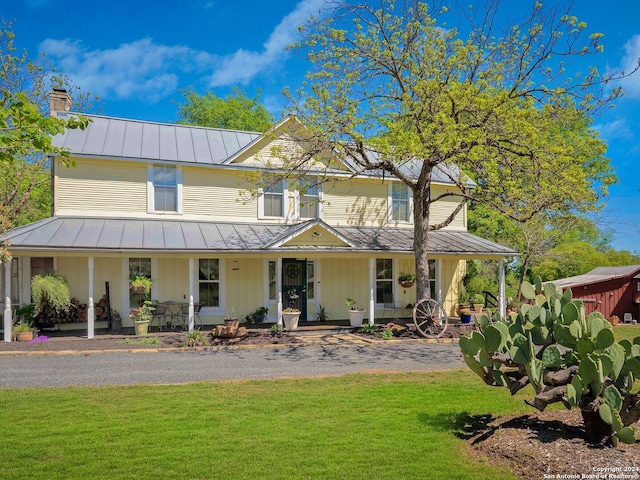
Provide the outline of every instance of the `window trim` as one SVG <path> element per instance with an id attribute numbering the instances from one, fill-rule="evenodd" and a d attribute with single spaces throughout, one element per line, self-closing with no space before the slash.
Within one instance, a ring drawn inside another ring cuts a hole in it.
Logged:
<path id="1" fill-rule="evenodd" d="M 317 191 L 317 195 L 311 196 L 317 198 L 316 203 L 317 201 L 317 215 L 314 217 L 302 217 L 301 213 L 302 199 L 303 196 L 310 196 L 308 195 L 302 195 L 298 189 L 295 190 L 295 219 L 303 219 L 307 220 L 312 219 L 322 219 L 322 184 L 316 185 Z"/>
<path id="2" fill-rule="evenodd" d="M 182 166 L 178 165 L 157 163 L 152 163 L 147 166 L 147 213 L 152 214 L 167 215 L 176 214 L 183 215 L 183 177 Z M 155 186 L 153 182 L 154 172 L 154 167 L 174 167 L 176 171 L 176 211 L 155 210 Z"/>
<path id="3" fill-rule="evenodd" d="M 413 197 L 410 190 L 408 186 L 400 182 L 396 182 L 390 181 L 388 184 L 388 223 L 405 224 L 413 224 Z M 393 195 L 393 185 L 398 185 L 402 186 L 407 190 L 408 198 L 408 220 L 401 220 L 393 219 L 393 204 L 394 200 Z"/>
<path id="4" fill-rule="evenodd" d="M 201 312 L 202 315 L 212 316 L 217 315 L 221 315 L 225 313 L 224 290 L 224 280 L 225 276 L 224 274 L 225 264 L 224 259 L 217 257 L 195 257 L 194 280 L 194 284 L 195 288 L 193 293 L 194 299 L 194 303 L 199 303 L 200 301 L 199 295 L 200 291 L 199 266 L 200 260 L 218 260 L 219 276 L 217 281 L 218 285 L 219 304 L 217 307 L 211 306 L 203 306 Z"/>
<path id="5" fill-rule="evenodd" d="M 376 308 L 382 308 L 385 304 L 392 303 L 390 302 L 378 302 L 377 293 L 378 289 L 377 287 L 379 282 L 390 282 L 391 286 L 392 302 L 396 301 L 397 293 L 395 278 L 395 273 L 397 270 L 397 260 L 393 258 L 379 257 L 381 258 L 375 258 L 374 263 L 374 270 L 373 274 L 374 278 L 374 293 L 375 297 L 374 301 Z M 391 277 L 388 279 L 378 279 L 377 272 L 377 261 L 380 260 L 391 261 Z"/>
<path id="6" fill-rule="evenodd" d="M 287 182 L 281 179 L 282 187 L 282 216 L 269 216 L 265 215 L 265 204 L 264 206 L 265 196 L 267 193 L 264 188 L 258 188 L 258 219 L 288 219 L 288 211 L 287 207 L 288 202 L 285 200 L 289 198 L 289 191 Z"/>

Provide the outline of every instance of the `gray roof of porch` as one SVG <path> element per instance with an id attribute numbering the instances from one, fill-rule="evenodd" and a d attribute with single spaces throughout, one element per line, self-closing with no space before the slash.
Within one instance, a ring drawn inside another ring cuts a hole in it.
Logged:
<path id="1" fill-rule="evenodd" d="M 132 252 L 168 253 L 225 252 L 241 253 L 290 251 L 329 252 L 370 252 L 411 253 L 413 249 L 413 230 L 405 228 L 375 227 L 338 227 L 330 226 L 319 220 L 293 224 L 267 224 L 148 219 L 93 217 L 66 217 L 56 216 L 11 230 L 1 237 L 11 242 L 10 250 L 17 252 L 23 250 L 109 252 L 119 253 Z M 440 230 L 430 232 L 428 249 L 430 253 L 482 257 L 517 256 L 517 251 L 463 231 Z M 298 231 L 303 224 L 314 224 L 348 239 L 351 246 L 317 246 L 311 245 L 273 246 L 278 240 Z"/>

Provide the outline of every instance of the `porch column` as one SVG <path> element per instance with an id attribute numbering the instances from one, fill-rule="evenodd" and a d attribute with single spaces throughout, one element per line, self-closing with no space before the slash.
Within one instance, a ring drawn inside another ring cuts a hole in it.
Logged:
<path id="1" fill-rule="evenodd" d="M 443 303 L 442 294 L 442 259 L 437 259 L 436 262 L 436 300 L 441 304 Z"/>
<path id="2" fill-rule="evenodd" d="M 504 258 L 500 258 L 498 264 L 499 262 L 499 311 L 502 318 L 506 318 L 506 304 L 505 281 L 505 275 Z"/>
<path id="3" fill-rule="evenodd" d="M 95 323 L 94 304 L 94 257 L 89 255 L 88 262 L 88 272 L 89 280 L 88 291 L 89 297 L 87 317 L 88 325 L 87 336 L 89 340 L 94 338 Z"/>
<path id="4" fill-rule="evenodd" d="M 370 291 L 369 304 L 369 325 L 374 325 L 375 319 L 375 300 L 374 296 L 375 286 L 375 259 L 370 257 L 369 262 L 369 287 Z"/>
<path id="5" fill-rule="evenodd" d="M 192 333 L 194 329 L 194 308 L 193 291 L 194 265 L 194 259 L 189 257 L 189 310 L 188 325 L 189 333 Z"/>
<path id="6" fill-rule="evenodd" d="M 4 342 L 12 342 L 12 320 L 11 297 L 11 260 L 9 260 L 4 263 L 4 281 L 5 289 L 4 310 L 3 314 L 4 324 Z"/>
<path id="7" fill-rule="evenodd" d="M 282 301 L 282 258 L 278 258 L 276 262 L 276 267 L 277 289 L 277 297 L 278 301 L 277 306 L 277 324 L 281 325 L 283 324 L 282 315 L 283 306 Z"/>

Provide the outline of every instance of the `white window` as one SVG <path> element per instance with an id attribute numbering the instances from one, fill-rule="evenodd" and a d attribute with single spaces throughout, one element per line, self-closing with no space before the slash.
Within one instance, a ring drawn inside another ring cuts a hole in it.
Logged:
<path id="1" fill-rule="evenodd" d="M 315 180 L 308 179 L 304 179 L 299 182 L 300 183 L 299 212 L 299 218 L 319 218 L 319 203 L 320 198 L 319 193 L 319 188 Z"/>
<path id="2" fill-rule="evenodd" d="M 284 191 L 283 182 L 281 181 L 276 184 L 265 188 L 262 195 L 263 207 L 263 216 L 268 217 L 283 217 L 284 207 Z"/>
<path id="3" fill-rule="evenodd" d="M 204 307 L 220 307 L 220 259 L 199 259 L 198 274 L 199 302 L 203 304 Z"/>
<path id="4" fill-rule="evenodd" d="M 181 209 L 182 173 L 181 168 L 171 165 L 160 165 L 156 164 L 149 167 L 148 183 L 149 187 L 148 198 L 149 212 L 170 212 L 181 213 Z"/>
<path id="5" fill-rule="evenodd" d="M 402 183 L 396 182 L 391 182 L 390 187 L 390 206 L 389 217 L 390 221 L 401 222 L 411 222 L 412 216 L 412 200 L 410 195 L 408 186 Z"/>
<path id="6" fill-rule="evenodd" d="M 133 280 L 138 276 L 152 279 L 152 267 L 150 258 L 129 258 L 129 281 Z M 129 288 L 129 306 L 132 307 L 142 305 L 144 301 L 151 300 L 151 293 L 148 294 L 138 293 Z"/>
<path id="7" fill-rule="evenodd" d="M 382 304 L 387 303 L 391 303 L 394 301 L 393 292 L 393 263 L 392 259 L 376 259 L 376 303 Z"/>

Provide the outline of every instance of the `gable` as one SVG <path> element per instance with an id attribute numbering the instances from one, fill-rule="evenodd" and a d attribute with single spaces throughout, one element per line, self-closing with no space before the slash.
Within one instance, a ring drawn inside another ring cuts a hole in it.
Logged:
<path id="1" fill-rule="evenodd" d="M 297 235 L 280 245 L 282 247 L 335 247 L 350 247 L 350 245 L 344 240 L 320 225 L 315 225 L 315 226 Z"/>

